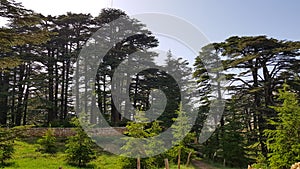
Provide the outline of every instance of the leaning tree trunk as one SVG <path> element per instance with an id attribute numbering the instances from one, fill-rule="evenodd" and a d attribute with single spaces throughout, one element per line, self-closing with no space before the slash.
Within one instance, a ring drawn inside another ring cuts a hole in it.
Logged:
<path id="1" fill-rule="evenodd" d="M 181 148 L 179 148 L 178 151 L 178 169 L 180 169 L 180 165 L 181 157 Z"/>

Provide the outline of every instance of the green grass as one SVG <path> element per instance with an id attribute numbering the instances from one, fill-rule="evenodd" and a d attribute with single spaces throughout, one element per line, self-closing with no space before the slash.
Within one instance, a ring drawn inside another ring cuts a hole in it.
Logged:
<path id="1" fill-rule="evenodd" d="M 44 154 L 40 152 L 36 151 L 40 145 L 33 142 L 38 139 L 31 139 L 24 141 L 15 141 L 15 148 L 16 150 L 12 159 L 8 161 L 7 166 L 4 166 L 4 168 L 9 169 L 21 169 L 19 168 L 26 169 L 58 169 L 60 166 L 64 169 L 78 169 L 79 167 L 69 165 L 65 160 L 66 156 L 64 153 L 64 147 L 63 143 L 59 142 L 57 143 L 58 151 L 56 154 Z M 116 169 L 122 169 L 118 163 L 119 161 L 119 157 L 115 155 L 109 155 L 104 153 L 99 156 L 86 167 L 80 169 L 111 169 L 109 168 Z"/>
<path id="2" fill-rule="evenodd" d="M 96 160 L 95 160 L 90 163 L 90 164 L 95 167 L 93 168 L 100 169 L 121 169 L 120 160 L 118 156 L 114 155 L 105 154 L 101 154 L 101 156 L 98 156 Z"/>
<path id="3" fill-rule="evenodd" d="M 4 167 L 7 169 L 14 169 L 18 168 L 27 169 L 33 169 L 37 168 L 42 169 L 57 169 L 61 166 L 65 169 L 75 169 L 77 168 L 66 164 L 65 160 L 64 162 L 65 156 L 62 152 L 58 152 L 57 154 L 43 154 L 35 150 L 39 147 L 38 146 L 37 144 L 31 144 L 26 142 L 16 141 L 15 144 L 15 148 L 16 150 L 13 157 L 14 158 L 9 161 L 8 162 L 8 166 Z"/>
<path id="4" fill-rule="evenodd" d="M 59 139 L 58 138 L 57 147 L 58 152 L 55 154 L 44 154 L 38 151 L 39 146 L 36 142 L 38 138 L 32 138 L 19 141 L 15 141 L 15 152 L 12 159 L 8 161 L 6 166 L 2 166 L 2 168 L 9 169 L 58 169 L 60 166 L 64 169 L 79 169 L 79 167 L 69 165 L 65 160 L 66 156 L 64 152 L 65 149 L 64 144 L 65 140 Z M 101 153 L 96 159 L 89 163 L 87 167 L 80 169 L 121 169 L 120 160 L 119 156 L 106 153 Z M 188 167 L 182 165 L 180 169 L 196 169 L 192 166 Z M 174 164 L 170 164 L 170 169 L 177 169 L 177 165 Z"/>

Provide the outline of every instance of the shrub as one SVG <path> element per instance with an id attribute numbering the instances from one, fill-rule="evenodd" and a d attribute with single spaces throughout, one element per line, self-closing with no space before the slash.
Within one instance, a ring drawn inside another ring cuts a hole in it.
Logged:
<path id="1" fill-rule="evenodd" d="M 267 143 L 270 152 L 268 153 L 269 158 L 270 166 L 273 169 L 277 169 L 288 168 L 294 163 L 300 160 L 300 131 L 299 133 L 300 123 L 299 119 L 300 113 L 300 108 L 298 99 L 296 93 L 289 91 L 289 86 L 285 84 L 283 89 L 279 90 L 279 96 L 278 100 L 282 102 L 282 105 L 276 106 L 271 107 L 278 113 L 277 117 L 268 122 L 275 127 L 275 130 L 265 130 L 265 133 L 268 138 Z"/>
<path id="2" fill-rule="evenodd" d="M 256 168 L 259 169 L 257 168 L 262 169 L 270 169 L 270 167 L 268 167 L 268 159 L 261 154 L 262 153 L 259 153 L 256 159 L 256 163 L 251 166 L 256 169 Z"/>
<path id="3" fill-rule="evenodd" d="M 137 122 L 128 122 L 126 126 L 127 130 L 128 131 L 124 133 L 129 137 L 125 138 L 126 142 L 121 148 L 121 150 L 125 150 L 127 153 L 122 155 L 126 156 L 136 156 L 139 154 L 145 153 L 145 151 L 148 156 L 150 156 L 154 155 L 153 148 L 156 147 L 160 147 L 163 143 L 159 140 L 155 140 L 150 138 L 160 133 L 162 129 L 157 121 L 152 122 L 148 122 L 144 112 L 140 111 L 138 111 L 135 117 Z M 145 158 L 140 158 L 141 166 L 148 169 L 152 169 L 162 167 L 164 163 L 164 155 L 162 154 L 163 155 L 158 155 L 151 157 Z M 129 168 L 136 168 L 137 164 L 137 159 L 133 158 L 121 157 L 122 163 L 122 168 L 126 169 Z M 137 142 L 136 143 L 136 138 L 148 138 L 147 143 L 148 143 L 146 147 L 137 146 L 139 141 Z"/>
<path id="4" fill-rule="evenodd" d="M 40 151 L 44 152 L 45 153 L 54 153 L 56 152 L 56 148 L 55 143 L 56 139 L 54 135 L 54 131 L 50 128 L 45 132 L 45 134 L 42 138 L 37 141 L 40 146 L 41 146 Z"/>
<path id="5" fill-rule="evenodd" d="M 10 128 L 1 128 L 0 126 L 0 161 L 1 165 L 4 165 L 6 161 L 7 160 L 11 159 L 14 152 L 15 151 L 14 146 L 14 141 L 18 138 L 26 137 L 26 132 L 24 131 L 33 126 L 16 126 L 18 127 Z"/>
<path id="6" fill-rule="evenodd" d="M 14 138 L 12 132 L 11 133 L 10 129 L 5 129 L 1 128 L 0 131 L 0 160 L 2 165 L 4 164 L 6 160 L 11 159 L 14 152 L 14 147 L 13 142 L 14 144 Z"/>
<path id="7" fill-rule="evenodd" d="M 67 160 L 70 164 L 74 164 L 80 167 L 85 165 L 92 160 L 95 159 L 95 152 L 93 149 L 93 141 L 89 138 L 85 132 L 80 126 L 78 119 L 74 119 L 73 122 L 77 127 L 75 128 L 76 134 L 76 135 L 69 137 L 69 139 L 67 141 L 66 148 Z"/>
<path id="8" fill-rule="evenodd" d="M 177 161 L 178 167 L 179 168 L 180 168 L 181 162 L 189 163 L 189 154 L 194 152 L 194 150 L 188 146 L 188 145 L 194 141 L 195 134 L 194 133 L 190 133 L 186 134 L 189 130 L 190 125 L 188 117 L 186 112 L 182 111 L 182 107 L 180 104 L 180 109 L 175 112 L 178 114 L 178 117 L 172 120 L 178 124 L 176 125 L 171 126 L 172 130 L 172 132 L 173 138 L 177 141 L 172 141 L 173 146 L 174 147 L 167 152 L 167 154 L 175 161 L 173 162 Z M 183 138 L 181 137 L 185 135 L 187 135 Z"/>

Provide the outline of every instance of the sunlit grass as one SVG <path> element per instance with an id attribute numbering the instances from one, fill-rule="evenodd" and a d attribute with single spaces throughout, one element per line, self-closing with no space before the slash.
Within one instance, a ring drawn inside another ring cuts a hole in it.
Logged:
<path id="1" fill-rule="evenodd" d="M 62 142 L 57 142 L 58 148 L 58 152 L 55 154 L 44 154 L 38 151 L 37 150 L 39 146 L 36 142 L 37 138 L 32 138 L 25 141 L 15 141 L 15 152 L 12 159 L 8 161 L 6 166 L 1 166 L 7 169 L 58 169 L 60 166 L 64 169 L 78 169 L 79 167 L 72 166 L 68 164 L 65 160 L 66 155 L 64 153 L 64 147 Z M 92 168 L 97 169 L 121 169 L 121 162 L 119 156 L 106 153 L 102 153 L 86 167 L 81 168 L 84 169 Z M 196 169 L 193 167 L 187 167 L 182 164 L 181 169 Z M 177 169 L 177 165 L 174 164 L 170 164 L 170 169 Z"/>
<path id="2" fill-rule="evenodd" d="M 43 154 L 37 151 L 38 145 L 36 144 L 30 144 L 26 142 L 16 141 L 15 144 L 15 148 L 16 150 L 13 157 L 14 158 L 9 161 L 8 160 L 8 164 L 9 165 L 4 168 L 10 169 L 14 169 L 18 168 L 27 169 L 57 169 L 61 166 L 65 169 L 76 169 L 76 167 L 73 167 L 67 164 L 65 160 L 65 155 L 61 152 L 59 152 L 55 154 Z"/>

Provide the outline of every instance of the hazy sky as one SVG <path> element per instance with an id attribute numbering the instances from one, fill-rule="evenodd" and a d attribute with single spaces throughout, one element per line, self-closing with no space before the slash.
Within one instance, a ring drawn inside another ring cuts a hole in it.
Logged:
<path id="1" fill-rule="evenodd" d="M 285 1 L 281 0 L 253 0 L 249 1 L 235 0 L 112 0 L 53 0 L 49 1 L 39 0 L 19 0 L 25 7 L 47 15 L 48 14 L 56 15 L 63 14 L 69 11 L 75 12 L 90 13 L 94 16 L 98 14 L 103 7 L 113 7 L 122 9 L 129 15 L 150 12 L 156 12 L 174 15 L 184 19 L 197 27 L 202 31 L 211 42 L 222 41 L 233 35 L 265 35 L 284 40 L 300 40 L 300 9 L 300 0 L 289 0 Z M 177 54 L 182 55 L 188 51 L 182 50 Z M 176 44 L 175 43 L 171 45 L 176 49 Z"/>
<path id="2" fill-rule="evenodd" d="M 289 0 L 285 1 L 279 0 L 253 0 L 249 1 L 233 0 L 159 0 L 113 0 L 112 4 L 110 0 L 53 0 L 49 1 L 37 0 L 19 0 L 28 8 L 33 9 L 44 14 L 52 14 L 56 15 L 64 13 L 68 11 L 77 12 L 90 13 L 94 15 L 97 15 L 103 7 L 108 7 L 112 5 L 125 11 L 130 15 L 147 12 L 158 12 L 175 15 L 185 19 L 195 25 L 212 41 L 221 41 L 232 35 L 252 35 L 265 34 L 269 36 L 281 39 L 298 40 L 300 39 L 300 9 L 300 1 L 296 0 Z"/>

